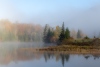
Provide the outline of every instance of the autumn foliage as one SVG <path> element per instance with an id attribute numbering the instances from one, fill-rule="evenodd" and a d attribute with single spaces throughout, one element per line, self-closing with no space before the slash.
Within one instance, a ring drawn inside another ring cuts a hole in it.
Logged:
<path id="1" fill-rule="evenodd" d="M 14 23 L 10 22 L 12 21 L 6 20 L 0 20 L 0 41 L 41 41 L 42 39 L 42 32 L 43 34 L 42 30 L 43 32 L 43 27 L 39 25 L 28 23 L 19 23 L 21 22 Z"/>

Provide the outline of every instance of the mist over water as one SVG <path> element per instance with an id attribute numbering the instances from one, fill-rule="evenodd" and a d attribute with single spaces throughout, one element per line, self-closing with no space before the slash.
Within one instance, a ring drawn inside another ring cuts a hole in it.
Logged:
<path id="1" fill-rule="evenodd" d="M 45 44 L 42 42 L 1 42 L 0 45 L 0 47 L 5 48 L 9 48 L 7 49 L 12 48 L 12 49 L 15 48 L 40 48 L 45 47 Z"/>
<path id="2" fill-rule="evenodd" d="M 95 35 L 95 36 L 99 36 L 99 32 L 100 32 L 98 29 L 100 24 L 99 25 L 100 19 L 99 20 L 100 14 L 100 1 L 98 0 L 84 0 L 80 1 L 75 0 L 61 1 L 52 1 L 54 0 L 49 1 L 43 0 L 45 1 L 39 1 L 41 0 L 37 1 L 27 0 L 28 1 L 21 0 L 23 1 L 16 0 L 12 1 L 14 0 L 4 0 L 6 1 L 1 0 L 0 3 L 0 19 L 7 19 L 11 21 L 12 23 L 19 22 L 24 23 L 28 23 L 39 24 L 43 26 L 48 23 L 51 26 L 55 27 L 57 25 L 61 26 L 62 22 L 65 22 L 66 27 L 70 27 L 68 28 L 77 30 L 80 29 L 89 36 L 92 37 Z"/>
<path id="3" fill-rule="evenodd" d="M 33 52 L 28 50 L 12 49 L 6 50 L 0 49 L 0 67 L 22 67 L 22 66 L 26 67 L 30 66 L 28 67 L 34 67 L 32 66 L 39 67 L 49 67 L 53 66 L 54 67 L 54 66 L 61 67 L 75 67 L 73 66 L 78 67 L 85 67 L 83 66 L 88 67 L 95 67 L 93 66 L 99 67 L 100 65 L 100 55 L 95 55 L 87 54 L 89 55 L 78 54 L 80 55 L 76 54 L 78 55 L 74 54 L 70 54 L 58 53 L 50 53 L 48 52 L 42 53 L 41 52 L 37 53 L 39 52 L 35 53 Z"/>
<path id="4" fill-rule="evenodd" d="M 22 67 L 22 66 L 26 67 L 30 66 L 28 67 L 34 67 L 32 66 L 39 67 L 52 67 L 50 66 L 55 67 L 55 66 L 60 67 L 74 67 L 72 66 L 79 67 L 95 67 L 93 66 L 99 67 L 100 65 L 100 55 L 98 54 L 65 54 L 62 52 L 53 52 L 55 53 L 51 52 L 33 52 L 32 49 L 36 48 L 40 48 L 53 45 L 55 44 L 45 44 L 42 42 L 0 42 L 0 67 Z"/>
<path id="5" fill-rule="evenodd" d="M 86 44 L 88 44 L 90 44 L 90 42 L 88 42 L 88 39 L 93 40 L 93 47 L 97 42 L 97 47 L 96 45 L 97 48 L 99 44 L 100 32 L 100 1 L 98 0 L 0 0 L 0 67 L 100 67 L 100 54 L 66 54 L 59 50 L 66 49 L 63 51 L 67 52 L 67 48 L 66 45 L 61 45 L 62 48 L 58 47 L 56 43 L 60 42 L 60 35 L 63 27 L 64 29 L 63 30 L 67 29 L 64 32 L 64 36 L 61 37 L 61 41 L 63 37 L 67 45 L 67 37 L 65 38 L 65 32 L 67 32 L 66 35 L 70 34 L 68 35 L 71 37 L 68 37 L 69 41 L 68 48 L 69 52 L 71 50 L 69 44 L 74 43 L 74 40 L 76 45 L 79 44 L 79 49 L 77 46 L 76 46 L 72 48 L 74 51 L 75 47 L 78 51 L 81 47 L 80 45 L 82 40 L 82 47 L 83 45 L 82 49 L 84 49 L 83 52 L 85 52 L 85 49 L 88 51 L 88 47 L 87 45 L 86 46 L 83 46 L 85 43 L 85 38 L 86 40 Z M 57 48 L 53 50 L 58 50 L 58 52 L 53 52 L 52 49 L 48 48 L 43 50 L 51 49 L 49 50 L 52 50 L 50 52 L 36 51 L 37 48 L 43 48 L 48 47 L 51 46 L 57 46 Z M 77 35 L 79 30 L 79 32 L 80 34 L 78 39 Z M 91 51 L 91 46 L 89 48 L 90 49 L 89 51 Z M 96 50 L 99 52 L 99 49 Z M 92 44 L 92 41 L 91 40 L 91 45 Z M 95 53 L 95 49 L 93 49 L 94 51 Z M 47 24 L 47 28 L 46 26 Z M 79 39 L 79 43 L 78 42 Z"/>

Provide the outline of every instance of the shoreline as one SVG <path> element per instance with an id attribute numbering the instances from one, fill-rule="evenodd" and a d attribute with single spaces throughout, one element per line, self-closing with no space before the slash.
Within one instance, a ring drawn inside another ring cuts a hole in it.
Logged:
<path id="1" fill-rule="evenodd" d="M 58 53 L 71 54 L 99 54 L 100 56 L 100 48 L 99 50 L 100 47 L 97 48 L 96 46 L 69 46 L 65 45 L 67 46 L 63 45 L 65 46 L 54 46 L 41 48 L 21 48 L 18 50 L 24 51 L 22 50 L 29 51 L 30 51 L 34 53 L 36 52 L 43 53 Z"/>

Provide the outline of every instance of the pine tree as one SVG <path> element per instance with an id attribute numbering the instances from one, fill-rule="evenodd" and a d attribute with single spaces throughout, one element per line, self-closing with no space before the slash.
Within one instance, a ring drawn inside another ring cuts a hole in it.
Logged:
<path id="1" fill-rule="evenodd" d="M 67 39 L 70 38 L 70 32 L 68 28 L 66 28 L 65 35 L 66 40 Z"/>
<path id="2" fill-rule="evenodd" d="M 51 28 L 49 28 L 47 33 L 46 40 L 47 43 L 51 43 L 51 39 L 54 35 L 54 32 L 49 29 Z"/>
<path id="3" fill-rule="evenodd" d="M 79 29 L 77 33 L 77 38 L 81 38 L 81 31 Z"/>
<path id="4" fill-rule="evenodd" d="M 47 34 L 47 38 L 46 36 L 47 43 L 50 43 L 51 33 L 50 29 L 49 27 Z"/>
<path id="5" fill-rule="evenodd" d="M 46 44 L 47 40 L 47 24 L 46 24 L 44 29 L 43 36 L 43 40 Z"/>
<path id="6" fill-rule="evenodd" d="M 65 38 L 65 32 L 64 23 L 63 21 L 62 28 L 61 32 L 59 36 L 59 41 L 62 42 Z"/>

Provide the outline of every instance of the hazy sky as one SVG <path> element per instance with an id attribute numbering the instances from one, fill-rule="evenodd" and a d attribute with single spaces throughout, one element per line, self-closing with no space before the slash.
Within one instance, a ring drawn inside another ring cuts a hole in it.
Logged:
<path id="1" fill-rule="evenodd" d="M 0 0 L 0 19 L 8 19 L 12 21 L 30 22 L 32 22 L 38 24 L 44 25 L 46 24 L 50 24 L 52 26 L 60 25 L 61 27 L 62 22 L 65 22 L 66 27 L 69 27 L 71 29 L 80 29 L 84 32 L 89 35 L 92 34 L 90 35 L 95 35 L 99 33 L 100 32 L 99 28 L 100 29 L 100 0 Z"/>

